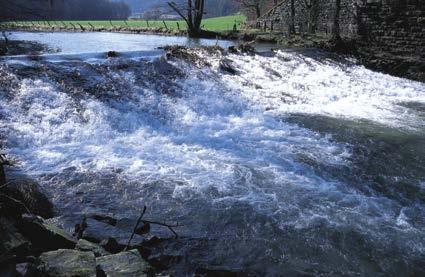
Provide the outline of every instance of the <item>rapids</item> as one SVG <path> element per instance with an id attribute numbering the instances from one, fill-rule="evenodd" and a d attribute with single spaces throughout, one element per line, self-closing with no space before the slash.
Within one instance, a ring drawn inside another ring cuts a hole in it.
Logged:
<path id="1" fill-rule="evenodd" d="M 178 240 L 162 244 L 161 253 L 183 257 L 171 267 L 178 276 L 192 273 L 198 266 L 242 271 L 254 275 L 380 275 L 411 276 L 425 273 L 425 84 L 370 71 L 352 60 L 316 51 L 282 51 L 252 55 L 210 53 L 202 50 L 193 50 L 212 66 L 200 67 L 181 59 L 166 59 L 163 52 L 150 47 L 137 49 L 118 48 L 124 55 L 115 59 L 103 59 L 106 49 L 99 47 L 97 55 L 88 57 L 86 49 L 39 57 L 12 57 L 3 59 L 0 65 L 0 139 L 8 155 L 19 162 L 19 170 L 39 180 L 65 218 L 71 219 L 86 212 L 106 213 L 118 217 L 137 217 L 143 204 L 149 206 L 148 216 L 155 220 L 181 223 Z M 237 70 L 235 75 L 223 72 L 218 65 L 223 58 Z"/>

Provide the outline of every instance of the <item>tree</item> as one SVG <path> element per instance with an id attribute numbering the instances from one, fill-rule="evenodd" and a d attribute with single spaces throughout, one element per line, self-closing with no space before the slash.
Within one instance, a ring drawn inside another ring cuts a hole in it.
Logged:
<path id="1" fill-rule="evenodd" d="M 316 32 L 317 26 L 317 20 L 319 9 L 319 0 L 304 0 L 303 3 L 305 7 L 305 9 L 307 13 L 307 23 L 308 33 L 313 34 Z"/>
<path id="2" fill-rule="evenodd" d="M 187 4 L 184 6 L 180 6 L 174 2 L 169 2 L 167 3 L 186 23 L 188 27 L 188 33 L 189 37 L 201 37 L 201 26 L 202 20 L 204 13 L 205 0 L 187 0 Z M 185 13 L 186 10 L 186 15 Z"/>
<path id="3" fill-rule="evenodd" d="M 341 4 L 341 0 L 335 0 L 335 11 L 333 23 L 332 34 L 332 39 L 337 41 L 341 40 L 340 31 L 340 22 Z"/>
<path id="4" fill-rule="evenodd" d="M 289 30 L 289 34 L 291 35 L 295 34 L 295 0 L 291 0 L 290 7 L 290 15 Z"/>

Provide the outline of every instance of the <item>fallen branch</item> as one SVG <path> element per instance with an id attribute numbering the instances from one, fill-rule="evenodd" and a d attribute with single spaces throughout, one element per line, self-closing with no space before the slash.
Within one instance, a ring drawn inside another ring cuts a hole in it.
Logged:
<path id="1" fill-rule="evenodd" d="M 176 239 L 178 238 L 178 234 L 175 232 L 173 228 L 175 228 L 181 226 L 177 224 L 175 225 L 171 225 L 164 223 L 154 221 L 146 220 L 142 220 L 143 223 L 147 223 L 161 226 L 166 227 L 174 234 Z"/>

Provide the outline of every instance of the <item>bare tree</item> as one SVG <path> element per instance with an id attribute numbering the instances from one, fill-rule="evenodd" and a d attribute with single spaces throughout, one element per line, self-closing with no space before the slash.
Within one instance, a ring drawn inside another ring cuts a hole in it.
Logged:
<path id="1" fill-rule="evenodd" d="M 191 37 L 201 37 L 201 26 L 202 20 L 204 13 L 205 0 L 187 0 L 186 5 L 179 5 L 175 2 L 167 2 L 168 6 L 172 8 L 186 23 L 188 27 L 188 35 Z"/>

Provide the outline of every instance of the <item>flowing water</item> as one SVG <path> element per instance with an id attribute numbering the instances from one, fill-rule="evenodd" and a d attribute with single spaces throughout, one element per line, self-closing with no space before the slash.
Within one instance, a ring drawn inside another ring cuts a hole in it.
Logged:
<path id="1" fill-rule="evenodd" d="M 179 239 L 162 244 L 160 251 L 168 255 L 182 256 L 170 269 L 178 275 L 190 274 L 198 267 L 229 269 L 256 275 L 281 276 L 316 275 L 419 276 L 425 273 L 425 84 L 370 71 L 350 60 L 315 51 L 304 52 L 282 51 L 252 56 L 227 54 L 225 58 L 238 71 L 234 76 L 219 68 L 220 54 L 197 50 L 199 56 L 211 65 L 201 67 L 179 59 L 165 59 L 162 52 L 151 47 L 172 42 L 148 36 L 97 34 L 85 46 L 86 34 L 38 34 L 20 33 L 17 37 L 50 42 L 52 47 L 64 46 L 65 52 L 36 58 L 16 57 L 4 59 L 0 66 L 0 138 L 9 156 L 19 161 L 21 171 L 38 179 L 63 215 L 68 216 L 90 212 L 111 214 L 117 217 L 137 217 L 143 204 L 149 206 L 147 217 L 160 221 L 179 222 Z M 103 59 L 106 50 L 124 51 L 117 59 Z M 103 36 L 115 37 L 107 42 L 102 41 Z"/>

